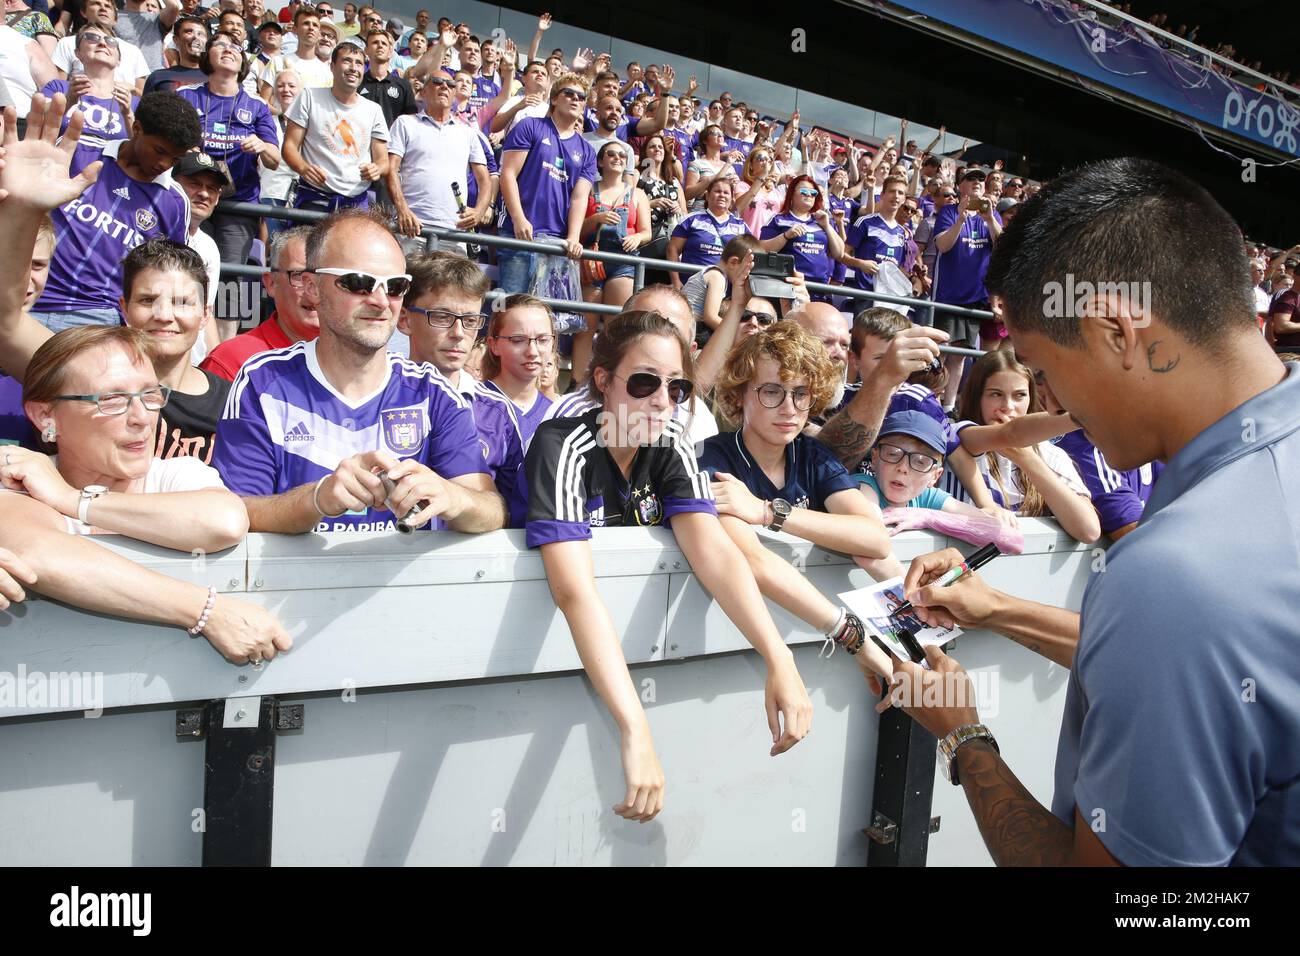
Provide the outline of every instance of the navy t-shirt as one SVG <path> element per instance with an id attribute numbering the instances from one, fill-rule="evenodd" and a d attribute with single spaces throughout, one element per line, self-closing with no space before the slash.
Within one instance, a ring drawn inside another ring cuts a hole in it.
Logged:
<path id="1" fill-rule="evenodd" d="M 744 483 L 751 492 L 765 501 L 780 498 L 789 501 L 792 506 L 825 512 L 827 498 L 839 491 L 856 489 L 856 482 L 828 448 L 810 437 L 800 434 L 786 447 L 785 484 L 778 489 L 743 445 L 742 431 L 714 435 L 701 443 L 698 450 L 699 466 L 711 478 L 719 472 L 727 473 Z"/>

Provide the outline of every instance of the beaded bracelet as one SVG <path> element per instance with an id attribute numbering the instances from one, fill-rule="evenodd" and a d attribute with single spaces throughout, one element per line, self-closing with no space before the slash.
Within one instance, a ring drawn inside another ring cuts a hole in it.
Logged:
<path id="1" fill-rule="evenodd" d="M 217 595 L 217 589 L 213 586 L 209 586 L 207 599 L 203 610 L 195 626 L 186 630 L 192 636 L 198 636 L 202 634 L 210 618 L 212 612 L 214 608 Z"/>

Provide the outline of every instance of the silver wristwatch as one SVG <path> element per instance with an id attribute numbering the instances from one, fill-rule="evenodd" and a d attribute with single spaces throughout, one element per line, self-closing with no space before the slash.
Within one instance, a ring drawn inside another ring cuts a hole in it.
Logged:
<path id="1" fill-rule="evenodd" d="M 108 493 L 108 488 L 101 485 L 90 485 L 81 490 L 78 506 L 78 518 L 81 523 L 88 525 L 88 508 L 91 501 Z"/>
<path id="2" fill-rule="evenodd" d="M 956 760 L 957 752 L 962 745 L 972 740 L 980 738 L 987 739 L 994 750 L 1000 753 L 1000 749 L 992 733 L 983 723 L 962 726 L 949 733 L 938 741 L 938 750 L 941 757 L 940 764 L 946 778 L 955 786 L 960 785 Z"/>
<path id="3" fill-rule="evenodd" d="M 776 498 L 771 501 L 772 512 L 774 516 L 772 522 L 765 527 L 769 530 L 780 532 L 793 507 L 787 500 L 780 498 Z"/>

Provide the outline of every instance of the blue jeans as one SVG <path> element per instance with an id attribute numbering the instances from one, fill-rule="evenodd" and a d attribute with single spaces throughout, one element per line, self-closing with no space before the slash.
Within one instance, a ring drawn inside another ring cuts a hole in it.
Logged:
<path id="1" fill-rule="evenodd" d="M 298 183 L 295 208 L 321 211 L 330 213 L 349 208 L 367 209 L 369 205 L 369 193 L 365 192 L 349 197 L 314 189 L 302 182 Z"/>
<path id="2" fill-rule="evenodd" d="M 101 325 L 106 326 L 121 326 L 123 322 L 120 312 L 115 309 L 86 309 L 77 311 L 57 312 L 43 312 L 31 311 L 30 315 L 52 332 L 56 333 L 68 329 L 83 326 Z"/>
<path id="3" fill-rule="evenodd" d="M 498 287 L 510 294 L 529 292 L 535 279 L 540 259 L 540 254 L 505 248 L 498 248 L 497 253 L 498 275 Z"/>
<path id="4" fill-rule="evenodd" d="M 264 221 L 267 228 L 268 243 L 277 233 L 298 224 L 281 219 L 265 217 Z M 287 200 L 263 197 L 259 199 L 259 204 L 282 208 L 288 205 Z"/>

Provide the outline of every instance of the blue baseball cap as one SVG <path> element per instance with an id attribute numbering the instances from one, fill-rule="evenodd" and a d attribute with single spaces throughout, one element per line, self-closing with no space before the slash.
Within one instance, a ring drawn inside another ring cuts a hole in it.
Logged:
<path id="1" fill-rule="evenodd" d="M 882 423 L 879 440 L 889 435 L 904 434 L 917 438 L 934 450 L 941 456 L 945 454 L 947 446 L 947 438 L 941 425 L 934 419 L 922 412 L 915 410 L 904 410 L 888 415 Z"/>

